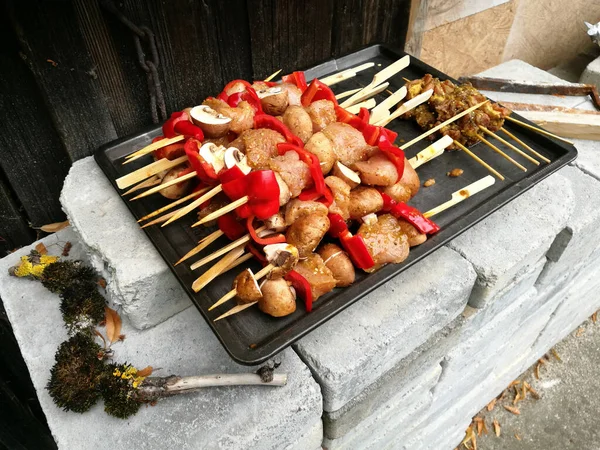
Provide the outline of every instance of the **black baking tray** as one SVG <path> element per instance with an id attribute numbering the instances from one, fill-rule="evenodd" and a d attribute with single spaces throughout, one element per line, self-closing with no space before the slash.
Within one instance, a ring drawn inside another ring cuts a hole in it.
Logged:
<path id="1" fill-rule="evenodd" d="M 365 295 L 411 266 L 477 223 L 557 170 L 575 159 L 577 154 L 575 147 L 531 131 L 507 121 L 504 126 L 530 146 L 551 160 L 549 164 L 543 162 L 536 166 L 508 149 L 499 142 L 494 142 L 527 168 L 527 172 L 522 171 L 481 143 L 475 144 L 471 149 L 505 176 L 505 181 L 497 180 L 493 186 L 433 218 L 441 227 L 441 231 L 419 246 L 411 249 L 409 258 L 401 264 L 387 266 L 372 274 L 357 273 L 357 281 L 349 287 L 336 289 L 315 302 L 312 313 L 306 313 L 300 301 L 295 314 L 282 318 L 272 318 L 253 307 L 229 318 L 214 323 L 214 319 L 235 305 L 235 301 L 231 301 L 208 313 L 208 307 L 231 289 L 233 279 L 240 270 L 233 270 L 215 280 L 201 292 L 194 293 L 190 285 L 210 264 L 193 273 L 188 267 L 201 256 L 174 267 L 173 263 L 195 246 L 200 238 L 214 230 L 189 227 L 197 219 L 193 213 L 166 227 L 152 226 L 144 230 L 225 348 L 232 358 L 241 364 L 255 365 L 263 362 L 322 324 Z M 452 193 L 490 173 L 461 151 L 449 152 L 420 167 L 417 171 L 422 181 L 433 178 L 437 181 L 432 187 L 422 189 L 410 203 L 422 211 L 426 211 L 450 199 Z M 343 57 L 333 59 L 306 70 L 306 78 L 322 77 L 341 70 L 368 62 L 375 62 L 375 67 L 359 73 L 356 77 L 337 84 L 333 88 L 336 93 L 367 85 L 371 81 L 373 74 L 406 54 L 383 45 L 374 45 Z M 95 159 L 117 191 L 115 179 L 151 162 L 149 155 L 125 166 L 121 164 L 124 156 L 150 143 L 151 139 L 160 134 L 160 127 L 155 127 L 140 134 L 115 141 L 100 148 L 95 154 Z M 392 92 L 404 84 L 403 77 L 414 79 L 429 73 L 442 79 L 453 79 L 412 56 L 410 66 L 389 80 Z M 133 202 L 122 198 L 137 219 L 169 202 L 161 196 L 155 195 Z M 398 146 L 419 135 L 421 131 L 413 121 L 395 120 L 388 127 L 399 133 Z M 427 139 L 407 149 L 408 159 L 431 143 Z M 460 168 L 465 171 L 461 177 L 451 178 L 445 174 L 453 168 Z M 228 242 L 224 239 L 216 242 L 202 254 L 218 248 Z M 248 262 L 255 272 L 260 268 L 257 263 Z M 386 97 L 379 95 L 376 100 L 381 101 Z"/>

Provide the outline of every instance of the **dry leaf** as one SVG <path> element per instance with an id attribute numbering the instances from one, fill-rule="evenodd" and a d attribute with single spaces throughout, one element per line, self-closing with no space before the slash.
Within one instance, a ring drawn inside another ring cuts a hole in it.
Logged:
<path id="1" fill-rule="evenodd" d="M 494 431 L 497 437 L 500 437 L 501 433 L 501 428 L 499 423 L 495 418 L 493 422 Z"/>
<path id="2" fill-rule="evenodd" d="M 596 324 L 597 320 L 597 312 L 596 312 L 592 314 L 591 319 L 594 324 Z"/>
<path id="3" fill-rule="evenodd" d="M 515 415 L 519 415 L 521 414 L 518 408 L 506 405 L 503 405 L 504 408 L 508 411 Z"/>
<path id="4" fill-rule="evenodd" d="M 525 383 L 522 385 L 522 389 L 521 394 L 522 400 L 525 400 L 527 396 L 527 388 Z"/>
<path id="5" fill-rule="evenodd" d="M 521 441 L 522 439 L 516 432 L 514 435 L 517 440 Z"/>
<path id="6" fill-rule="evenodd" d="M 512 381 L 508 387 L 509 388 L 520 384 L 522 382 L 519 380 L 514 380 L 513 383 Z"/>
<path id="7" fill-rule="evenodd" d="M 488 435 L 488 430 L 484 419 L 482 419 L 483 429 L 484 434 Z"/>
<path id="8" fill-rule="evenodd" d="M 70 251 L 72 247 L 72 243 L 68 241 L 67 241 L 63 247 L 62 256 L 69 256 Z"/>
<path id="9" fill-rule="evenodd" d="M 476 424 L 477 428 L 477 435 L 480 436 L 481 436 L 483 429 L 483 422 L 482 418 L 478 417 L 476 417 L 473 419 L 473 423 Z"/>
<path id="10" fill-rule="evenodd" d="M 497 398 L 494 398 L 493 400 L 488 403 L 487 407 L 487 411 L 492 411 L 494 408 L 497 401 Z"/>
<path id="11" fill-rule="evenodd" d="M 67 220 L 68 221 L 53 223 L 41 226 L 40 229 L 41 230 L 47 233 L 54 233 L 59 231 L 69 226 L 69 221 Z"/>
<path id="12" fill-rule="evenodd" d="M 48 251 L 45 245 L 41 242 L 35 246 L 35 250 L 41 255 L 45 255 L 49 252 Z"/>
<path id="13" fill-rule="evenodd" d="M 542 364 L 543 365 L 547 364 L 546 363 L 546 361 L 542 358 L 541 357 L 538 361 L 538 363 Z"/>
<path id="14" fill-rule="evenodd" d="M 123 341 L 125 340 L 126 336 L 125 334 L 121 334 L 120 336 L 119 334 L 118 340 L 122 342 Z"/>
<path id="15" fill-rule="evenodd" d="M 147 367 L 137 372 L 137 376 L 146 377 L 150 376 L 151 375 L 153 371 L 153 367 L 151 366 L 147 366 Z"/>
<path id="16" fill-rule="evenodd" d="M 107 337 L 111 344 L 119 339 L 122 324 L 121 319 L 118 313 L 114 310 L 108 307 L 105 307 L 105 313 L 106 331 Z"/>
<path id="17" fill-rule="evenodd" d="M 106 289 L 106 284 L 107 286 L 106 280 L 104 278 L 100 278 L 97 282 L 98 285 L 104 289 Z"/>
<path id="18" fill-rule="evenodd" d="M 540 395 L 539 394 L 529 383 L 525 383 L 524 385 L 531 394 L 533 398 L 537 400 L 540 399 Z"/>
<path id="19" fill-rule="evenodd" d="M 106 341 L 104 337 L 98 330 L 94 329 L 94 334 L 102 339 L 102 340 L 104 344 L 105 349 L 107 345 L 106 342 Z"/>
<path id="20" fill-rule="evenodd" d="M 473 433 L 473 429 L 471 424 L 467 429 L 465 433 L 465 437 L 459 446 L 462 445 L 463 445 L 468 448 L 467 445 L 468 442 L 471 441 Z"/>
<path id="21" fill-rule="evenodd" d="M 515 405 L 521 400 L 521 397 L 520 392 L 516 386 L 514 387 L 515 393 L 515 395 L 512 404 Z"/>
<path id="22" fill-rule="evenodd" d="M 557 351 L 553 348 L 551 351 L 554 356 L 558 361 L 562 362 L 562 360 Z"/>
<path id="23" fill-rule="evenodd" d="M 578 328 L 578 329 L 576 333 L 576 337 L 580 337 L 584 334 L 585 330 L 583 327 L 582 327 Z"/>
<path id="24" fill-rule="evenodd" d="M 538 364 L 536 366 L 534 374 L 535 374 L 536 379 L 540 380 L 540 369 L 541 363 L 538 362 Z"/>

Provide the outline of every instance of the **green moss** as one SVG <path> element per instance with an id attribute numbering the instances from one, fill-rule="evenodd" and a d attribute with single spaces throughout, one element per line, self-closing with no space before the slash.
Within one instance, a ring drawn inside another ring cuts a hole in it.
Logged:
<path id="1" fill-rule="evenodd" d="M 47 266 L 42 273 L 41 279 L 44 286 L 52 292 L 61 294 L 66 288 L 75 283 L 82 282 L 96 282 L 98 275 L 94 269 L 85 265 L 80 261 L 58 261 Z"/>
<path id="2" fill-rule="evenodd" d="M 72 411 L 82 413 L 90 409 L 97 401 L 100 396 L 101 382 L 106 373 L 106 364 L 99 357 L 102 353 L 102 348 L 94 342 L 92 337 L 86 334 L 78 333 L 60 345 L 55 357 L 56 362 L 51 371 L 51 375 L 47 388 L 56 405 L 67 411 Z"/>
<path id="3" fill-rule="evenodd" d="M 123 379 L 115 374 L 115 372 L 124 373 L 130 365 L 127 364 L 110 364 L 106 366 L 108 376 L 103 380 L 102 387 L 102 395 L 105 407 L 105 412 L 110 415 L 123 419 L 125 419 L 137 413 L 143 403 L 136 398 L 136 391 L 131 385 L 131 379 Z"/>
<path id="4" fill-rule="evenodd" d="M 60 309 L 66 326 L 72 333 L 75 332 L 91 329 L 104 320 L 106 303 L 104 297 L 99 293 L 96 283 L 89 281 L 74 283 L 64 289 L 61 295 L 61 302 Z"/>

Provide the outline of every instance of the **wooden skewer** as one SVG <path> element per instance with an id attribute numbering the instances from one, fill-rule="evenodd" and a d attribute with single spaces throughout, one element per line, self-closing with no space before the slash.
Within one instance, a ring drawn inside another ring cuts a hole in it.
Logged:
<path id="1" fill-rule="evenodd" d="M 385 126 L 389 123 L 410 110 L 418 106 L 423 103 L 427 102 L 433 94 L 433 90 L 430 89 L 422 93 L 407 101 L 402 105 L 388 117 L 376 123 L 376 125 L 381 126 Z"/>
<path id="2" fill-rule="evenodd" d="M 244 253 L 244 245 L 234 248 L 223 258 L 204 273 L 197 279 L 193 282 L 192 286 L 193 292 L 198 292 L 202 289 L 221 273 L 221 272 L 237 259 Z"/>
<path id="3" fill-rule="evenodd" d="M 249 234 L 247 234 L 236 240 L 232 242 L 227 245 L 193 264 L 189 269 L 194 270 L 200 267 L 224 254 L 235 248 L 240 247 L 244 248 L 245 244 L 249 242 L 251 238 Z M 255 232 L 259 233 L 267 228 L 265 226 L 260 226 Z"/>
<path id="4" fill-rule="evenodd" d="M 354 99 L 352 103 L 345 106 L 345 110 L 355 105 L 384 91 L 388 88 L 389 84 L 390 83 L 386 82 L 380 85 L 368 90 L 362 89 L 357 93 L 353 95 Z"/>
<path id="5" fill-rule="evenodd" d="M 205 194 L 201 197 L 183 208 L 179 210 L 179 212 L 162 225 L 162 227 L 166 226 L 182 217 L 192 211 L 203 203 L 215 196 L 222 191 L 222 186 L 218 185 Z"/>
<path id="6" fill-rule="evenodd" d="M 455 140 L 454 143 L 456 145 L 464 152 L 492 173 L 502 181 L 506 178 L 502 175 L 488 164 L 476 155 L 465 146 L 459 142 Z"/>
<path id="7" fill-rule="evenodd" d="M 362 88 L 356 88 L 358 89 L 354 89 L 346 91 L 336 95 L 335 98 L 338 100 L 348 97 L 362 90 Z"/>
<path id="8" fill-rule="evenodd" d="M 211 244 L 219 238 L 225 234 L 221 230 L 217 230 L 199 241 L 198 245 L 191 250 L 187 253 L 174 264 L 174 267 L 186 260 L 198 253 Z"/>
<path id="9" fill-rule="evenodd" d="M 122 164 L 127 164 L 147 154 L 151 153 L 156 150 L 167 146 L 181 141 L 185 139 L 184 135 L 179 135 L 172 138 L 162 139 L 158 141 L 154 142 L 143 148 L 134 152 L 129 155 L 125 157 L 127 159 Z"/>
<path id="10" fill-rule="evenodd" d="M 411 80 L 405 77 L 402 77 L 403 80 L 408 83 L 412 81 Z"/>
<path id="11" fill-rule="evenodd" d="M 390 108 L 392 107 L 406 97 L 407 91 L 406 87 L 403 86 L 395 92 L 374 108 L 371 112 L 370 119 L 370 123 L 374 124 L 390 116 Z"/>
<path id="12" fill-rule="evenodd" d="M 251 302 L 253 303 L 248 303 L 240 305 L 238 305 L 227 312 L 216 318 L 213 322 L 215 322 L 222 319 L 227 317 L 238 313 L 258 303 L 259 302 Z"/>
<path id="13" fill-rule="evenodd" d="M 156 210 L 141 218 L 137 222 L 139 223 L 156 216 L 162 213 L 191 199 L 199 196 L 203 194 L 210 189 L 207 187 L 191 193 L 163 207 Z"/>
<path id="14" fill-rule="evenodd" d="M 209 214 L 202 219 L 192 225 L 192 228 L 211 221 L 220 217 L 225 214 L 234 210 L 238 207 L 248 203 L 249 197 L 245 196 Z"/>
<path id="15" fill-rule="evenodd" d="M 521 140 L 511 133 L 504 128 L 499 129 L 503 132 L 522 146 L 530 152 L 547 163 L 551 163 L 551 160 L 542 155 L 526 144 Z"/>
<path id="16" fill-rule="evenodd" d="M 373 62 L 369 62 L 356 67 L 350 68 L 328 76 L 321 79 L 320 81 L 326 85 L 331 86 L 347 79 L 353 78 L 359 72 L 365 70 L 374 66 L 375 64 Z"/>
<path id="17" fill-rule="evenodd" d="M 480 125 L 479 128 L 485 133 L 495 138 L 531 162 L 537 165 L 540 165 L 540 162 L 525 153 L 495 133 L 489 130 L 485 127 Z"/>
<path id="18" fill-rule="evenodd" d="M 279 69 L 279 70 L 275 72 L 268 77 L 263 80 L 266 82 L 268 82 L 275 78 L 282 70 L 283 69 Z"/>
<path id="19" fill-rule="evenodd" d="M 505 119 L 529 129 L 539 133 L 559 140 L 574 146 L 573 142 L 540 128 L 533 126 L 521 121 L 513 118 L 508 115 Z"/>
<path id="20" fill-rule="evenodd" d="M 174 211 L 166 214 L 155 219 L 141 226 L 142 229 L 157 224 L 162 223 L 166 221 L 172 217 L 180 211 L 179 209 L 178 209 Z"/>
<path id="21" fill-rule="evenodd" d="M 527 169 L 508 155 L 493 144 L 487 140 L 482 136 L 478 134 L 477 135 L 477 136 L 480 140 L 494 151 L 502 156 L 516 166 L 523 171 L 527 172 Z"/>
<path id="22" fill-rule="evenodd" d="M 418 142 L 428 136 L 434 133 L 443 127 L 457 120 L 465 115 L 470 113 L 481 106 L 490 100 L 486 100 L 454 116 L 433 128 L 424 133 L 412 140 L 407 143 L 402 145 L 403 150 Z"/>
<path id="23" fill-rule="evenodd" d="M 141 189 L 151 187 L 161 183 L 161 179 L 157 176 L 155 175 L 151 177 L 133 187 L 121 195 L 123 197 L 131 194 Z"/>
<path id="24" fill-rule="evenodd" d="M 187 156 L 182 156 L 173 160 L 169 160 L 165 158 L 154 162 L 132 172 L 117 179 L 116 182 L 119 189 L 124 189 L 133 185 L 163 171 L 171 169 L 188 161 Z"/>
<path id="25" fill-rule="evenodd" d="M 234 268 L 251 259 L 254 256 L 250 253 L 246 253 L 235 261 L 221 272 L 221 274 L 223 274 Z"/>
<path id="26" fill-rule="evenodd" d="M 376 105 L 376 100 L 372 98 L 367 100 L 360 103 L 358 103 L 345 109 L 353 114 L 358 114 L 361 108 L 371 109 L 372 108 Z"/>
<path id="27" fill-rule="evenodd" d="M 384 82 L 405 68 L 410 64 L 410 57 L 407 55 L 392 64 L 379 72 L 375 74 L 372 80 L 362 91 L 367 91 L 372 89 Z M 359 91 L 344 102 L 339 106 L 344 107 L 352 105 L 356 98 L 360 96 L 361 91 Z"/>
<path id="28" fill-rule="evenodd" d="M 409 163 L 413 169 L 416 169 L 427 162 L 443 154 L 446 148 L 453 143 L 453 139 L 449 136 L 443 136 L 443 137 L 421 151 L 419 153 L 409 160 Z"/>
<path id="29" fill-rule="evenodd" d="M 237 290 L 233 289 L 226 294 L 209 308 L 208 311 L 210 311 L 224 303 L 233 298 L 237 295 Z M 258 281 L 272 271 L 276 266 L 269 264 L 254 275 L 255 280 Z"/>
<path id="30" fill-rule="evenodd" d="M 196 171 L 189 173 L 176 178 L 165 183 L 161 183 L 161 184 L 145 191 L 129 200 L 132 201 L 137 200 L 158 192 L 167 188 L 193 178 L 196 177 Z"/>
<path id="31" fill-rule="evenodd" d="M 495 183 L 495 178 L 489 175 L 481 179 L 452 194 L 452 199 L 422 214 L 427 218 L 431 217 L 463 201 L 477 193 L 491 186 Z"/>

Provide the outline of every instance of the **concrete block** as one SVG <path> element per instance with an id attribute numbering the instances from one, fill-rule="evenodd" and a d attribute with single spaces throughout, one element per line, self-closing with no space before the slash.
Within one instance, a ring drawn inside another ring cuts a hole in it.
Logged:
<path id="1" fill-rule="evenodd" d="M 88 157 L 73 164 L 65 181 L 61 196 L 61 204 L 73 227 L 87 247 L 92 263 L 103 275 L 107 281 L 107 290 L 109 298 L 115 303 L 121 306 L 124 314 L 134 327 L 141 329 L 153 326 L 159 323 L 192 305 L 190 300 L 162 258 L 136 222 L 119 195 L 111 185 L 92 157 Z"/>
<path id="2" fill-rule="evenodd" d="M 155 407 L 142 408 L 136 415 L 126 420 L 116 419 L 105 414 L 100 403 L 84 414 L 66 413 L 54 405 L 45 388 L 56 349 L 67 337 L 60 313 L 58 296 L 47 291 L 39 282 L 8 277 L 7 270 L 29 249 L 24 249 L 0 260 L 0 294 L 58 448 L 73 449 L 169 448 L 190 449 L 317 449 L 322 440 L 321 429 L 322 401 L 319 387 L 306 367 L 290 348 L 278 355 L 282 363 L 278 371 L 289 374 L 288 386 L 280 388 L 249 387 L 212 388 L 193 394 L 178 396 L 163 400 Z M 155 376 L 249 372 L 257 369 L 234 364 L 197 311 L 191 307 L 150 330 L 137 331 L 124 319 L 123 332 L 126 336 L 125 342 L 113 345 L 115 361 L 127 361 L 138 367 L 162 367 Z M 73 240 L 73 232 L 66 235 L 62 232 L 43 241 L 51 251 L 57 238 Z"/>
<path id="3" fill-rule="evenodd" d="M 582 74 L 580 78 L 580 83 L 589 84 L 594 84 L 600 90 L 600 56 L 591 62 L 590 62 Z"/>
<path id="4" fill-rule="evenodd" d="M 456 253 L 447 249 L 440 249 L 418 264 L 387 283 L 298 342 L 294 347 L 301 357 L 310 368 L 323 390 L 325 412 L 336 411 L 374 382 L 435 333 L 455 318 L 463 309 L 472 288 L 475 277 L 472 267 Z"/>
<path id="5" fill-rule="evenodd" d="M 568 180 L 558 173 L 551 176 L 452 241 L 448 246 L 455 250 L 473 264 L 478 275 L 476 283 L 469 301 L 469 305 L 476 308 L 481 308 L 494 299 L 505 287 L 509 285 L 518 273 L 527 270 L 545 255 L 557 235 L 565 226 L 574 204 L 573 194 Z"/>
<path id="6" fill-rule="evenodd" d="M 549 285 L 557 281 L 574 277 L 591 256 L 600 246 L 600 235 L 597 231 L 600 226 L 600 182 L 575 167 L 569 166 L 560 171 L 561 175 L 568 179 L 574 194 L 574 208 L 567 221 L 565 229 L 558 234 L 547 255 L 549 261 L 538 282 L 538 286 Z"/>
<path id="7" fill-rule="evenodd" d="M 578 151 L 578 158 L 572 163 L 577 167 L 590 176 L 600 181 L 600 141 L 577 140 L 573 140 Z"/>

